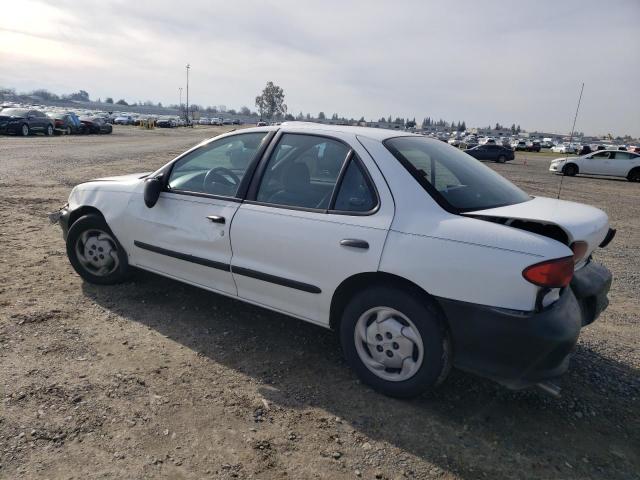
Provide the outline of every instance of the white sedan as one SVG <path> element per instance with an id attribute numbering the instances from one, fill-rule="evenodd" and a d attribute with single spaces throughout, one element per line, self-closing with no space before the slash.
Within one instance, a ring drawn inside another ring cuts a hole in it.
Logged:
<path id="1" fill-rule="evenodd" d="M 561 153 L 565 154 L 574 153 L 576 152 L 576 147 L 570 144 L 559 144 L 552 147 L 551 148 L 551 152 L 556 153 Z"/>
<path id="2" fill-rule="evenodd" d="M 549 171 L 556 173 L 562 173 L 569 176 L 574 176 L 578 174 L 600 175 L 622 177 L 633 182 L 640 182 L 640 154 L 618 150 L 602 150 L 593 153 L 578 157 L 570 158 L 559 158 L 552 161 L 550 165 Z"/>
<path id="3" fill-rule="evenodd" d="M 201 143 L 154 172 L 99 179 L 74 187 L 67 206 L 49 216 L 62 226 L 70 262 L 82 279 L 99 285 L 124 281 L 134 266 L 338 331 L 347 361 L 364 382 L 389 395 L 409 398 L 440 384 L 453 366 L 485 376 L 514 389 L 535 385 L 550 389 L 549 381 L 564 373 L 582 327 L 593 322 L 605 307 L 612 277 L 607 269 L 591 259 L 596 248 L 605 246 L 614 236 L 605 213 L 591 206 L 529 195 L 480 162 L 446 143 L 405 132 L 293 122 L 232 132 Z"/>

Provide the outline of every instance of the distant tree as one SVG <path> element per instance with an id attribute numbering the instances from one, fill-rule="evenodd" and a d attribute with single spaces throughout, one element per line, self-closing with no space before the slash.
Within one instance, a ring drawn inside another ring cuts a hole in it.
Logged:
<path id="1" fill-rule="evenodd" d="M 114 102 L 112 97 L 108 97 L 105 99 L 105 103 L 109 104 L 113 104 Z"/>
<path id="2" fill-rule="evenodd" d="M 38 89 L 31 92 L 30 95 L 39 97 L 46 101 L 53 101 L 58 100 L 61 98 L 59 96 L 45 89 Z"/>
<path id="3" fill-rule="evenodd" d="M 227 111 L 227 107 L 224 105 L 219 105 L 218 104 L 217 109 L 220 113 L 226 113 Z"/>
<path id="4" fill-rule="evenodd" d="M 407 129 L 408 128 L 415 128 L 416 124 L 415 120 L 411 120 L 413 121 L 407 121 L 405 125 Z"/>
<path id="5" fill-rule="evenodd" d="M 87 92 L 83 90 L 79 90 L 78 92 L 73 93 L 66 96 L 68 99 L 80 101 L 88 101 L 90 100 L 88 92 Z"/>
<path id="6" fill-rule="evenodd" d="M 231 115 L 236 115 L 236 110 L 234 109 L 230 109 L 226 112 Z"/>
<path id="7" fill-rule="evenodd" d="M 333 113 L 331 119 L 332 120 L 338 120 L 339 118 L 337 113 Z"/>
<path id="8" fill-rule="evenodd" d="M 466 123 L 463 121 L 461 124 L 460 131 L 462 132 L 466 131 Z"/>
<path id="9" fill-rule="evenodd" d="M 161 102 L 158 102 L 157 105 L 157 107 L 162 108 L 163 106 Z"/>
<path id="10" fill-rule="evenodd" d="M 513 135 L 514 134 L 516 133 L 516 125 L 514 124 L 513 123 L 510 129 Z"/>
<path id="11" fill-rule="evenodd" d="M 266 85 L 261 95 L 257 96 L 254 103 L 259 110 L 262 118 L 270 119 L 274 117 L 282 116 L 287 113 L 287 106 L 284 102 L 285 95 L 282 88 L 269 81 Z"/>
<path id="12" fill-rule="evenodd" d="M 125 106 L 129 104 L 123 99 L 119 99 L 116 103 L 118 105 L 125 105 Z"/>
<path id="13" fill-rule="evenodd" d="M 240 114 L 243 115 L 247 116 L 251 114 L 250 110 L 248 107 L 244 106 L 240 108 Z"/>
<path id="14" fill-rule="evenodd" d="M 306 119 L 309 120 L 311 120 L 311 114 L 309 113 L 306 114 Z"/>
<path id="15" fill-rule="evenodd" d="M 298 121 L 304 120 L 304 115 L 302 111 L 301 110 L 297 116 L 296 115 L 296 120 L 300 120 Z"/>
<path id="16" fill-rule="evenodd" d="M 362 116 L 359 121 L 360 122 L 365 122 L 365 118 L 366 117 Z"/>
<path id="17" fill-rule="evenodd" d="M 326 118 L 325 113 L 321 111 L 320 113 L 319 111 L 318 118 L 320 120 L 325 120 Z"/>
<path id="18" fill-rule="evenodd" d="M 284 119 L 287 121 L 291 121 L 295 120 L 295 118 L 292 114 L 288 113 L 286 115 L 285 113 Z"/>
<path id="19" fill-rule="evenodd" d="M 521 129 L 520 125 L 517 125 L 516 129 L 516 133 L 518 134 L 521 133 Z"/>

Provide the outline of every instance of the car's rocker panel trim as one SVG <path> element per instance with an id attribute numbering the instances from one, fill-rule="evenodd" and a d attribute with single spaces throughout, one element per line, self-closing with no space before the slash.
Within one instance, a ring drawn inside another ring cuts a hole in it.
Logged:
<path id="1" fill-rule="evenodd" d="M 322 291 L 319 287 L 301 282 L 245 268 L 241 267 L 232 266 L 228 264 L 198 257 L 188 254 L 182 253 L 134 240 L 134 245 L 139 248 L 163 255 L 201 265 L 221 270 L 275 284 L 310 293 L 318 294 Z"/>

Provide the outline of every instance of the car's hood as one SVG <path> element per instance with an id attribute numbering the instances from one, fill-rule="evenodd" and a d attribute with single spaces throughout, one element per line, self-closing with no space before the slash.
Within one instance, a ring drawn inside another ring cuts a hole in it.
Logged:
<path id="1" fill-rule="evenodd" d="M 118 176 L 106 177 L 98 178 L 90 181 L 93 182 L 110 182 L 129 183 L 133 181 L 139 180 L 145 178 L 153 172 L 145 172 L 143 173 L 137 173 Z"/>
<path id="2" fill-rule="evenodd" d="M 588 243 L 588 253 L 594 250 L 605 238 L 609 229 L 608 216 L 602 210 L 588 205 L 567 201 L 541 197 L 535 197 L 525 202 L 507 206 L 471 212 L 465 215 L 476 217 L 484 217 L 522 220 L 559 226 L 567 235 L 570 244 L 576 241 L 584 241 Z"/>

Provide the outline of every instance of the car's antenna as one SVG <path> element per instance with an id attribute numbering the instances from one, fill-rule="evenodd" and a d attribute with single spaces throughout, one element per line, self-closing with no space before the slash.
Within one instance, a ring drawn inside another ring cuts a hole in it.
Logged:
<path id="1" fill-rule="evenodd" d="M 574 132 L 582 96 L 584 88 L 584 81 L 582 84 L 578 102 L 576 111 L 570 136 L 569 142 L 569 146 L 571 147 L 573 139 Z M 560 181 L 557 196 L 559 200 L 561 192 L 563 183 L 564 176 L 564 166 L 563 168 L 563 173 Z M 568 159 L 568 152 L 566 149 L 565 166 Z M 575 152 L 578 153 L 580 152 Z"/>

